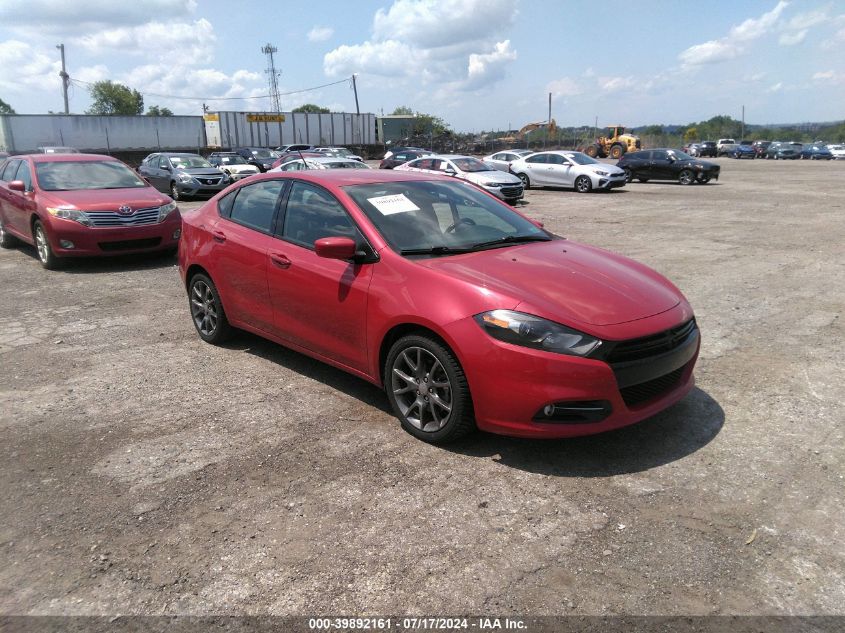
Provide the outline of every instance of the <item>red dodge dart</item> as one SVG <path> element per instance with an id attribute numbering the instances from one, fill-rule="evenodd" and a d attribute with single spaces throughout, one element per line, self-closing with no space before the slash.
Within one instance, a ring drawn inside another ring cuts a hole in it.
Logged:
<path id="1" fill-rule="evenodd" d="M 201 339 L 218 344 L 239 327 L 340 368 L 382 387 L 404 429 L 426 442 L 447 442 L 477 429 L 513 436 L 552 438 L 597 433 L 628 425 L 653 415 L 681 399 L 693 387 L 693 368 L 699 351 L 699 332 L 689 303 L 672 283 L 648 267 L 618 255 L 557 236 L 477 187 L 445 176 L 389 171 L 329 170 L 263 174 L 231 187 L 185 217 L 178 258 L 193 322 Z"/>
<path id="2" fill-rule="evenodd" d="M 65 257 L 106 255 L 176 249 L 181 231 L 181 218 L 176 205 L 169 197 L 160 193 L 123 163 L 111 156 L 78 154 L 48 154 L 13 156 L 0 163 L 0 247 L 9 248 L 18 240 L 35 245 L 40 262 L 45 268 L 53 269 L 59 266 Z"/>

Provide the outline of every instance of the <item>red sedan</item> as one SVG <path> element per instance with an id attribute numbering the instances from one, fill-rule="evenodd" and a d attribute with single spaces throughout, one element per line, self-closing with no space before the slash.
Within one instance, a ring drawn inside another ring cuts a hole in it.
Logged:
<path id="1" fill-rule="evenodd" d="M 11 157 L 0 163 L 0 247 L 9 248 L 18 240 L 35 245 L 40 262 L 45 268 L 52 269 L 59 266 L 64 257 L 106 255 L 176 249 L 181 231 L 181 218 L 176 205 L 169 197 L 160 193 L 123 163 L 110 156 L 82 154 L 42 154 Z"/>
<path id="2" fill-rule="evenodd" d="M 648 267 L 601 249 L 575 243 L 551 233 L 477 187 L 443 176 L 391 171 L 329 170 L 263 174 L 230 188 L 184 218 L 179 260 L 193 322 L 201 339 L 218 344 L 236 328 L 250 331 L 347 371 L 382 387 L 405 430 L 428 442 L 453 441 L 475 428 L 513 436 L 550 438 L 592 434 L 628 425 L 653 415 L 681 399 L 693 387 L 693 369 L 699 350 L 699 334 L 690 305 L 674 285 Z"/>

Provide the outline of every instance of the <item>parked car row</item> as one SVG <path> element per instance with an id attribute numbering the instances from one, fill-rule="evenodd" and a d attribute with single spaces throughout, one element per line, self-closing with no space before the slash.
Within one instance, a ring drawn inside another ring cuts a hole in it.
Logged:
<path id="1" fill-rule="evenodd" d="M 696 143 L 688 143 L 681 150 L 693 157 L 715 156 L 727 156 L 737 159 L 747 158 L 782 159 L 791 159 L 796 158 L 815 160 L 828 160 L 838 158 L 845 158 L 845 153 L 841 144 L 833 144 L 827 145 L 821 142 L 803 144 L 794 142 L 776 142 L 761 140 L 756 141 L 744 140 L 737 143 L 732 139 L 720 139 L 718 143 L 710 141 L 704 141 Z"/>

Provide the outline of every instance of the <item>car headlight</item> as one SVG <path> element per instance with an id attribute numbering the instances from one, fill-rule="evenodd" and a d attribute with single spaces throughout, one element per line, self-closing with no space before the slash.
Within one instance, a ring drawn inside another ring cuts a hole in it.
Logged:
<path id="1" fill-rule="evenodd" d="M 609 172 L 601 170 L 596 170 L 595 172 L 597 175 L 606 177 L 610 175 Z"/>
<path id="2" fill-rule="evenodd" d="M 159 211 L 158 222 L 162 222 L 168 215 L 177 209 L 177 206 L 175 202 L 171 202 L 167 204 L 159 207 Z"/>
<path id="3" fill-rule="evenodd" d="M 506 186 L 506 184 L 505 183 L 493 182 L 488 182 L 483 184 L 485 185 L 483 186 L 494 188 L 500 188 Z"/>
<path id="4" fill-rule="evenodd" d="M 509 310 L 494 310 L 474 316 L 475 320 L 489 335 L 504 342 L 546 351 L 577 356 L 586 356 L 601 345 L 601 340 L 554 322 L 535 316 Z"/>
<path id="5" fill-rule="evenodd" d="M 75 221 L 85 226 L 92 226 L 92 222 L 85 212 L 73 208 L 59 207 L 47 207 L 48 213 L 52 216 L 59 218 Z"/>
<path id="6" fill-rule="evenodd" d="M 178 175 L 177 173 L 177 178 L 180 182 L 185 183 L 189 183 L 193 181 L 194 179 L 190 174 L 184 173 L 179 173 Z"/>

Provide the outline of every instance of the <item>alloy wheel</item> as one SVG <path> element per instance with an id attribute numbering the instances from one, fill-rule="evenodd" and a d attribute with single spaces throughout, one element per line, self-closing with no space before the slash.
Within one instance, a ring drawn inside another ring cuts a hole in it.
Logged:
<path id="1" fill-rule="evenodd" d="M 208 337 L 213 336 L 217 328 L 219 315 L 219 311 L 215 295 L 211 288 L 203 280 L 197 280 L 192 284 L 191 295 L 191 307 L 192 317 L 198 331 L 202 334 Z"/>
<path id="2" fill-rule="evenodd" d="M 451 382 L 447 373 L 440 361 L 428 350 L 416 345 L 405 349 L 397 355 L 391 368 L 391 387 L 395 400 L 402 415 L 408 423 L 417 429 L 426 432 L 437 432 L 445 426 L 452 411 L 453 401 L 453 391 Z"/>
<path id="3" fill-rule="evenodd" d="M 40 223 L 36 225 L 35 236 L 36 247 L 39 259 L 45 265 L 49 260 L 50 253 L 48 240 L 41 224 Z"/>

